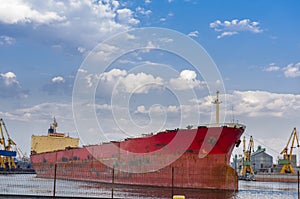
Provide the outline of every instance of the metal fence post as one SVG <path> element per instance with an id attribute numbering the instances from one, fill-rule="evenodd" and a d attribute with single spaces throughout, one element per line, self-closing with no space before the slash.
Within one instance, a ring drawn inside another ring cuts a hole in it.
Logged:
<path id="1" fill-rule="evenodd" d="M 111 198 L 113 199 L 114 197 L 114 166 L 112 169 L 112 187 Z"/>
<path id="2" fill-rule="evenodd" d="M 55 163 L 54 168 L 54 183 L 53 187 L 54 185 L 53 190 L 53 198 L 55 198 L 56 192 L 56 179 L 57 167 L 57 163 Z"/>
<path id="3" fill-rule="evenodd" d="M 172 194 L 171 198 L 173 198 L 174 192 L 174 168 L 172 165 L 172 186 L 171 190 L 172 188 L 171 192 L 172 190 Z"/>
<path id="4" fill-rule="evenodd" d="M 298 181 L 298 199 L 300 199 L 299 190 L 300 189 L 299 184 L 299 170 L 297 171 Z"/>

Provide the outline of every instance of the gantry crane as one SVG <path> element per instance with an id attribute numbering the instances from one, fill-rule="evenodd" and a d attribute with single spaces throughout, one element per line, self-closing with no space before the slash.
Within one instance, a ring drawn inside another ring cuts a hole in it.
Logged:
<path id="1" fill-rule="evenodd" d="M 279 159 L 279 164 L 283 166 L 282 167 L 280 173 L 282 174 L 286 173 L 290 173 L 294 174 L 294 170 L 291 163 L 292 159 L 292 155 L 295 142 L 295 139 L 297 143 L 297 147 L 299 147 L 299 142 L 297 134 L 296 128 L 294 128 L 287 143 L 286 147 L 282 150 L 280 154 L 283 155 L 284 159 L 280 160 Z M 291 142 L 291 144 L 290 151 L 288 151 L 290 142 Z"/>
<path id="2" fill-rule="evenodd" d="M 246 139 L 244 136 L 243 143 L 243 154 L 244 152 L 243 159 L 243 165 L 241 173 L 242 178 L 243 177 L 245 177 L 249 175 L 253 175 L 254 173 L 251 164 L 251 153 L 254 152 L 254 143 L 253 138 L 254 137 L 250 136 L 249 144 L 248 147 L 247 151 L 246 149 Z"/>
<path id="3" fill-rule="evenodd" d="M 16 151 L 13 151 L 13 146 L 16 146 L 16 144 L 10 137 L 4 122 L 2 118 L 0 120 L 0 134 L 1 132 L 0 144 L 2 149 L 0 151 L 0 168 L 6 168 L 8 167 L 9 169 L 14 168 L 16 168 L 16 165 L 14 161 L 14 157 L 16 157 Z M 3 129 L 4 128 L 7 138 L 7 143 L 6 143 L 4 134 Z"/>

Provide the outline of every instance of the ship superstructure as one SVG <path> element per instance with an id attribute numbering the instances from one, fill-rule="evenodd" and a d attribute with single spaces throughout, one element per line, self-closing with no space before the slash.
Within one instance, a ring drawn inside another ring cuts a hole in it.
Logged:
<path id="1" fill-rule="evenodd" d="M 48 130 L 48 134 L 45 136 L 40 136 L 32 135 L 31 142 L 31 154 L 41 153 L 46 152 L 52 151 L 63 150 L 67 148 L 77 148 L 79 144 L 79 138 L 74 138 L 70 137 L 63 133 L 58 133 L 56 130 L 58 124 L 57 123 L 55 117 L 53 122 Z"/>

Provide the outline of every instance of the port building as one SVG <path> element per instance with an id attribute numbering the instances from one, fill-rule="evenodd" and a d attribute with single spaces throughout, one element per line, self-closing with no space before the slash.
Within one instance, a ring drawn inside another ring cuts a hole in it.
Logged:
<path id="1" fill-rule="evenodd" d="M 252 167 L 255 173 L 256 172 L 270 172 L 270 170 L 273 166 L 273 157 L 270 155 L 266 153 L 266 149 L 261 147 L 262 146 L 258 146 L 256 151 L 255 152 L 251 154 L 251 161 Z"/>

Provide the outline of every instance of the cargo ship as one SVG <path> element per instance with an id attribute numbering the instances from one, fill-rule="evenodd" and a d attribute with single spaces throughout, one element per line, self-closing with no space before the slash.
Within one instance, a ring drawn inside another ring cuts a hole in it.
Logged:
<path id="1" fill-rule="evenodd" d="M 78 180 L 125 185 L 170 187 L 183 188 L 208 189 L 233 190 L 238 190 L 238 176 L 235 170 L 229 166 L 232 151 L 234 147 L 240 144 L 240 137 L 243 133 L 246 127 L 242 124 L 236 123 L 219 123 L 219 105 L 218 93 L 215 102 L 216 106 L 216 123 L 194 127 L 189 126 L 185 129 L 179 129 L 167 130 L 153 134 L 144 135 L 137 138 L 128 138 L 121 141 L 112 141 L 108 143 L 103 143 L 98 145 L 78 146 L 79 138 L 72 138 L 62 133 L 57 133 L 56 130 L 57 125 L 56 121 L 51 125 L 47 136 L 32 136 L 31 157 L 32 164 L 38 177 L 47 178 L 55 178 L 73 180 Z M 186 144 L 187 140 L 191 140 L 191 142 Z M 161 167 L 159 166 L 169 163 L 165 166 Z"/>

